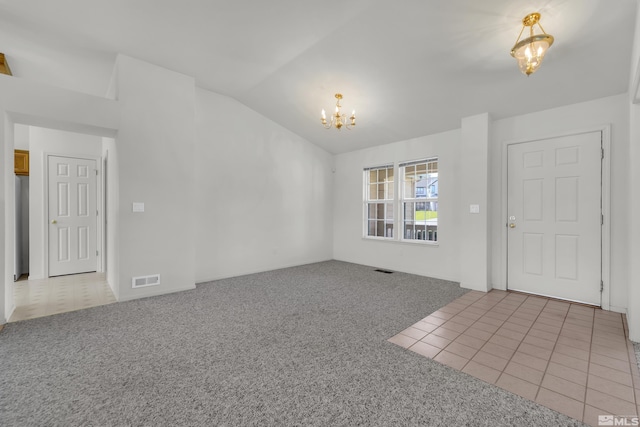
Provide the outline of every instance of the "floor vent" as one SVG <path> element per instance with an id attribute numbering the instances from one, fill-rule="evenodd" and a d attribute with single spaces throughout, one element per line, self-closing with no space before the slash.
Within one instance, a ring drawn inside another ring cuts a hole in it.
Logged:
<path id="1" fill-rule="evenodd" d="M 155 274 L 157 275 L 141 276 L 132 278 L 132 288 L 138 288 L 142 287 L 160 285 L 160 274 Z"/>
<path id="2" fill-rule="evenodd" d="M 381 269 L 375 269 L 374 271 L 387 274 L 392 274 L 393 272 L 393 271 Z"/>

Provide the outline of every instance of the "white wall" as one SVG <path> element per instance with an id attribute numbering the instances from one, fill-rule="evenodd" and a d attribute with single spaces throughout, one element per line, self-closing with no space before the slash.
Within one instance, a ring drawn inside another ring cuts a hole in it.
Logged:
<path id="1" fill-rule="evenodd" d="M 220 278 L 332 259 L 332 156 L 328 153 L 234 100 L 202 89 L 198 89 L 196 114 L 197 146 L 193 163 L 196 173 L 195 187 L 197 196 L 195 207 L 196 217 L 196 280 L 200 282 Z"/>
<path id="2" fill-rule="evenodd" d="M 29 131 L 29 145 L 30 173 L 29 177 L 30 187 L 29 210 L 29 246 L 30 250 L 29 259 L 30 270 L 29 279 L 41 279 L 47 277 L 45 257 L 45 234 L 48 230 L 47 223 L 48 214 L 45 210 L 45 198 L 47 193 L 44 187 L 46 167 L 46 154 L 63 155 L 92 158 L 101 157 L 101 151 L 102 137 L 32 126 Z"/>
<path id="3" fill-rule="evenodd" d="M 116 63 L 115 94 L 120 110 L 120 127 L 116 138 L 119 185 L 117 264 L 119 268 L 119 300 L 125 300 L 195 288 L 194 192 L 195 188 L 195 79 L 120 54 Z M 161 285 L 132 289 L 132 277 L 161 274 Z M 132 213 L 132 202 L 145 203 L 145 213 Z"/>
<path id="4" fill-rule="evenodd" d="M 630 150 L 628 164 L 630 173 L 629 198 L 629 211 L 628 260 L 628 299 L 629 303 L 628 312 L 628 322 L 630 337 L 633 341 L 640 342 L 640 263 L 636 261 L 640 259 L 640 224 L 637 220 L 640 216 L 640 108 L 640 104 L 630 104 L 629 112 L 630 128 Z M 629 92 L 632 97 L 637 94 L 636 77 L 640 71 L 640 6 L 637 11 L 633 51 L 631 59 L 630 86 Z"/>
<path id="5" fill-rule="evenodd" d="M 609 219 L 611 228 L 611 256 L 610 301 L 611 309 L 623 311 L 627 308 L 628 250 L 628 201 L 630 197 L 628 181 L 629 171 L 628 159 L 629 153 L 629 128 L 627 95 L 624 94 L 525 115 L 494 121 L 492 125 L 492 140 L 490 150 L 492 164 L 490 182 L 493 217 L 491 240 L 492 280 L 493 286 L 504 290 L 506 268 L 504 248 L 504 235 L 506 219 L 503 210 L 503 193 L 502 172 L 506 159 L 502 158 L 505 145 L 514 142 L 520 142 L 565 134 L 577 131 L 594 130 L 605 125 L 611 124 L 611 214 Z"/>
<path id="6" fill-rule="evenodd" d="M 22 150 L 29 150 L 30 126 L 19 124 L 14 124 L 14 148 Z"/>
<path id="7" fill-rule="evenodd" d="M 459 262 L 461 287 L 487 292 L 491 288 L 489 277 L 489 248 L 488 244 L 489 230 L 489 207 L 488 198 L 490 190 L 488 186 L 488 171 L 489 163 L 488 152 L 490 119 L 488 114 L 482 114 L 462 119 L 461 140 L 459 166 L 457 172 L 460 182 L 460 211 L 461 219 L 459 227 L 460 244 L 459 248 L 460 258 Z M 478 213 L 470 213 L 470 205 L 476 205 L 480 208 Z"/>
<path id="8" fill-rule="evenodd" d="M 14 149 L 13 145 L 14 135 L 14 125 L 4 108 L 0 120 L 0 136 L 2 140 L 2 146 L 0 150 L 3 154 L 0 173 L 0 240 L 5 244 L 0 244 L 0 280 L 3 287 L 0 291 L 0 324 L 4 324 L 15 308 L 13 293 L 14 248 L 13 232 L 15 211 L 14 160 Z M 0 74 L 0 86 L 4 82 Z"/>
<path id="9" fill-rule="evenodd" d="M 120 293 L 119 268 L 119 260 L 117 248 L 119 247 L 119 234 L 115 232 L 118 230 L 119 208 L 119 187 L 117 147 L 115 139 L 111 138 L 103 138 L 102 145 L 102 156 L 106 164 L 106 168 L 103 168 L 103 182 L 105 190 L 105 204 L 104 213 L 106 217 L 105 229 L 106 249 L 106 271 L 107 281 L 118 301 Z"/>
<path id="10" fill-rule="evenodd" d="M 461 132 L 457 130 L 346 153 L 335 156 L 334 195 L 334 232 L 333 253 L 334 259 L 450 280 L 459 281 L 459 209 L 460 199 L 459 164 Z M 402 243 L 369 239 L 363 238 L 363 168 L 397 162 L 415 160 L 434 156 L 438 157 L 439 198 L 438 203 L 438 245 L 429 245 L 407 242 Z"/>

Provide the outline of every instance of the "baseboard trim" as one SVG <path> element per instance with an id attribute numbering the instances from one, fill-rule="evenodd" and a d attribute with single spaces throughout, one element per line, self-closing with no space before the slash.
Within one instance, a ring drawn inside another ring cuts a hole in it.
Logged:
<path id="1" fill-rule="evenodd" d="M 141 299 L 149 297 L 153 297 L 170 294 L 180 292 L 192 290 L 196 289 L 196 285 L 194 284 L 187 287 L 175 289 L 167 290 L 160 290 L 139 295 L 134 295 L 124 296 L 119 299 L 118 298 L 118 302 L 133 301 L 131 300 Z"/>
<path id="2" fill-rule="evenodd" d="M 616 312 L 618 313 L 627 314 L 627 308 L 610 305 L 608 311 Z"/>
<path id="3" fill-rule="evenodd" d="M 408 269 L 399 269 L 389 265 L 373 265 L 351 260 L 345 259 L 335 258 L 332 260 L 343 262 L 375 268 L 382 268 L 388 270 L 394 271 L 425 277 L 441 280 L 452 282 L 460 284 L 460 280 L 455 278 L 442 276 L 440 275 L 426 274 L 425 272 Z"/>
<path id="4" fill-rule="evenodd" d="M 15 303 L 14 303 L 6 315 L 6 319 L 1 319 L 5 322 L 3 324 L 9 323 L 9 321 L 11 317 L 12 316 L 14 311 L 15 311 L 16 307 Z"/>
<path id="5" fill-rule="evenodd" d="M 289 264 L 272 268 L 268 268 L 252 270 L 249 270 L 245 272 L 240 272 L 228 275 L 215 276 L 212 278 L 197 279 L 195 284 L 201 284 L 209 282 L 231 278 L 244 276 L 248 275 L 280 270 L 284 269 L 319 263 L 323 262 L 332 261 L 333 259 L 329 258 L 320 260 L 300 263 Z"/>

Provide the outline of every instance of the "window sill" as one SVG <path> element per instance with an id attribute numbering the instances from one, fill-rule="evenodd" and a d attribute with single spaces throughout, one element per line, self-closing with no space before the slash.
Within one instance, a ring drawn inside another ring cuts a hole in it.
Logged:
<path id="1" fill-rule="evenodd" d="M 400 240 L 393 238 L 373 237 L 363 236 L 361 240 L 370 241 L 374 241 L 392 243 L 399 244 L 412 245 L 432 247 L 439 247 L 439 241 L 419 240 L 404 240 L 406 239 Z"/>

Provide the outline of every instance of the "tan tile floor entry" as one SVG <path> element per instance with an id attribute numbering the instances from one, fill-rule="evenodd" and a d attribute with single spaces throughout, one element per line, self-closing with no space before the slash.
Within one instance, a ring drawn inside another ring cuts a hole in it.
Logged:
<path id="1" fill-rule="evenodd" d="M 16 307 L 8 322 L 12 322 L 46 316 L 108 304 L 116 302 L 115 298 L 108 284 L 104 273 L 87 273 L 55 277 L 46 279 L 18 281 L 14 283 L 14 299 Z"/>
<path id="2" fill-rule="evenodd" d="M 393 343 L 507 390 L 590 425 L 598 426 L 598 415 L 634 416 L 640 413 L 640 376 L 632 344 L 628 339 L 626 317 L 620 314 L 577 304 L 504 291 L 493 290 L 488 293 L 471 291 L 389 339 Z"/>

